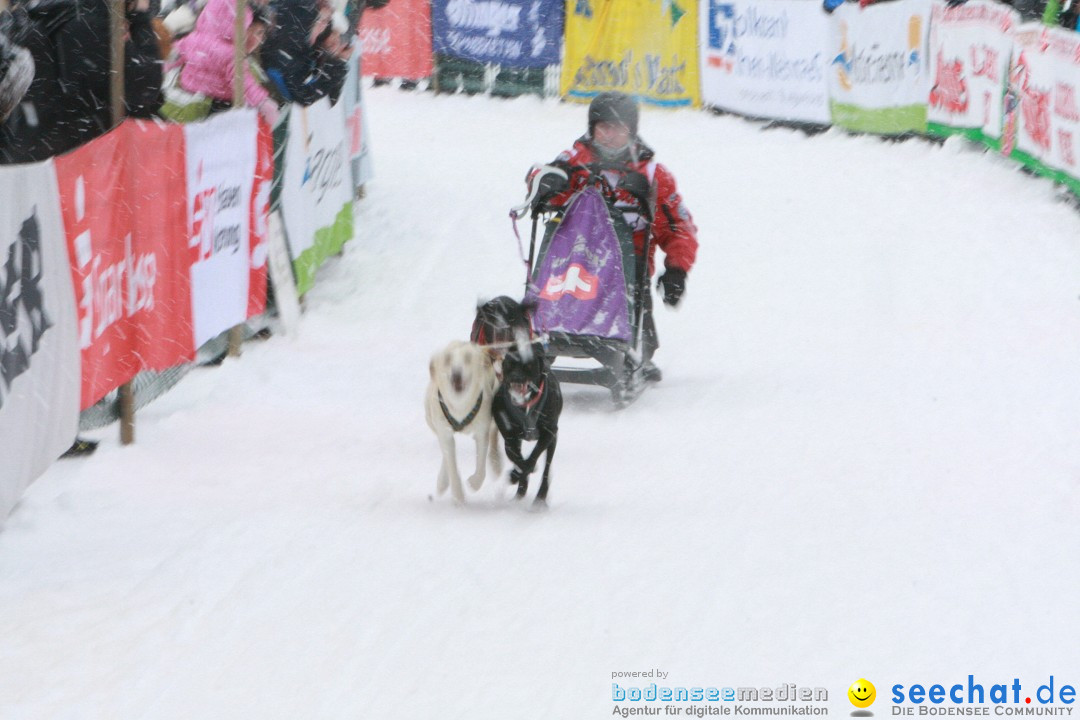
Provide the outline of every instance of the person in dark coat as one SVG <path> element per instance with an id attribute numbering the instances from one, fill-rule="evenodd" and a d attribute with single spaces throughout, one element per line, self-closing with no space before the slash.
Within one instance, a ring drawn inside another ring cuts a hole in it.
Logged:
<path id="1" fill-rule="evenodd" d="M 275 22 L 261 48 L 261 57 L 263 69 L 272 82 L 278 96 L 285 101 L 309 105 L 326 96 L 335 104 L 342 90 L 347 73 L 346 61 L 351 54 L 353 46 L 343 40 L 341 31 L 333 27 L 332 10 L 327 0 L 272 0 L 270 6 Z"/>
<path id="2" fill-rule="evenodd" d="M 28 49 L 33 57 L 36 73 L 23 101 L 0 128 L 0 163 L 22 163 L 42 160 L 73 149 L 107 132 L 112 126 L 109 0 L 24 0 L 13 4 L 14 30 L 12 39 Z M 128 116 L 145 118 L 153 117 L 162 103 L 162 64 L 147 0 L 129 1 L 126 14 L 127 36 L 125 47 L 125 108 Z"/>
<path id="3" fill-rule="evenodd" d="M 6 10 L 0 12 L 0 123 L 4 120 L 20 102 L 29 87 L 34 75 L 34 66 L 32 57 L 29 51 L 14 43 L 9 39 L 7 30 L 12 17 Z"/>

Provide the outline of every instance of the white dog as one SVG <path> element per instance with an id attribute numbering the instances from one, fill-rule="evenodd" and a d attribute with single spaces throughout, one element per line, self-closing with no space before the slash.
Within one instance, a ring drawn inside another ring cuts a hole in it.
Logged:
<path id="1" fill-rule="evenodd" d="M 438 494 L 444 493 L 449 485 L 454 500 L 460 503 L 464 501 L 464 493 L 456 462 L 454 433 L 470 434 L 476 442 L 476 469 L 467 481 L 474 491 L 479 490 L 484 482 L 486 469 L 485 456 L 489 455 L 493 470 L 498 476 L 502 468 L 498 429 L 493 421 L 491 411 L 493 397 L 499 386 L 490 356 L 476 344 L 454 340 L 443 350 L 432 356 L 430 367 L 431 380 L 427 390 L 425 405 L 427 422 L 438 438 L 442 454 L 442 461 L 437 484 Z"/>

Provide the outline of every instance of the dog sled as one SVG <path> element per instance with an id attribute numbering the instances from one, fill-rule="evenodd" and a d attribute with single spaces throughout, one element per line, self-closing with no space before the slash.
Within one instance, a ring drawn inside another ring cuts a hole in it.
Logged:
<path id="1" fill-rule="evenodd" d="M 643 349 L 645 309 L 649 291 L 647 261 L 650 238 L 647 231 L 642 256 L 634 252 L 633 232 L 622 213 L 636 208 L 616 207 L 616 193 L 601 174 L 589 172 L 589 182 L 558 209 L 541 204 L 533 210 L 531 198 L 510 212 L 516 221 L 532 209 L 532 229 L 526 265 L 525 305 L 531 307 L 532 328 L 537 337 L 546 338 L 545 351 L 559 382 L 592 385 L 608 388 L 616 407 L 623 407 L 636 400 L 648 385 Z M 637 210 L 651 217 L 651 210 L 642 199 Z M 538 247 L 537 238 L 541 225 L 544 230 Z"/>

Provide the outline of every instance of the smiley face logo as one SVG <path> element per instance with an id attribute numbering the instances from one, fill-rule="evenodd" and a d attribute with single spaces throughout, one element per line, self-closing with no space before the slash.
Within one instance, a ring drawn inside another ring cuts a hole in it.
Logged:
<path id="1" fill-rule="evenodd" d="M 851 703 L 858 708 L 866 708 L 873 704 L 876 698 L 876 690 L 873 684 L 865 679 L 859 679 L 848 688 L 848 696 Z"/>

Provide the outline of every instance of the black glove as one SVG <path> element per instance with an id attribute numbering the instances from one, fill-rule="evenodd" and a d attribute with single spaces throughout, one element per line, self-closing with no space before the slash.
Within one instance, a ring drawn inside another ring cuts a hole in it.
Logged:
<path id="1" fill-rule="evenodd" d="M 685 290 L 687 274 L 686 271 L 678 268 L 671 267 L 666 269 L 665 273 L 661 275 L 658 281 L 657 287 L 663 287 L 663 302 L 673 307 L 677 306 Z"/>
<path id="2" fill-rule="evenodd" d="M 544 204 L 553 197 L 569 189 L 569 182 L 567 178 L 556 172 L 542 172 L 534 180 L 537 184 L 531 203 L 532 212 L 535 216 Z"/>

